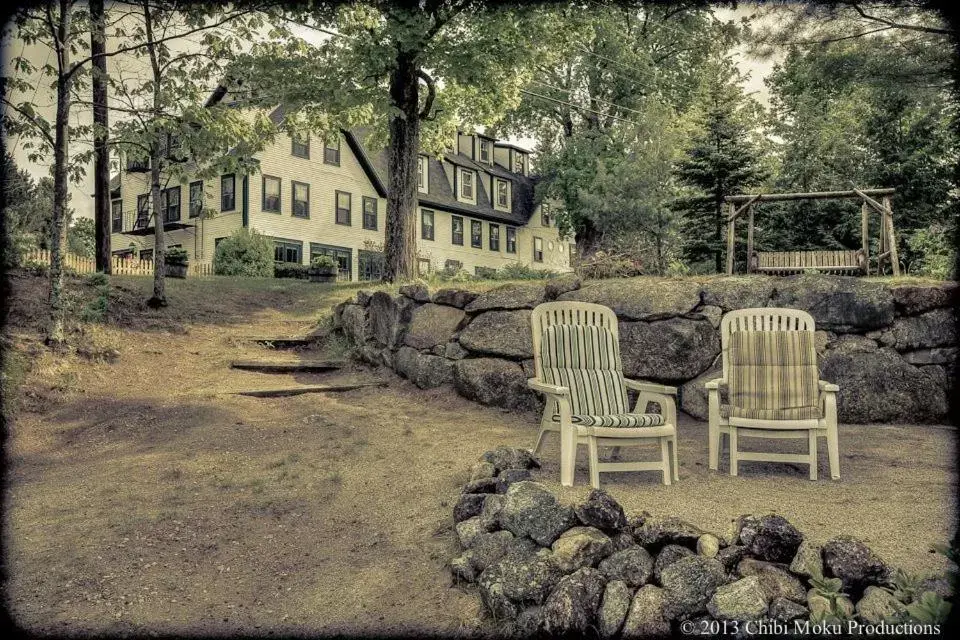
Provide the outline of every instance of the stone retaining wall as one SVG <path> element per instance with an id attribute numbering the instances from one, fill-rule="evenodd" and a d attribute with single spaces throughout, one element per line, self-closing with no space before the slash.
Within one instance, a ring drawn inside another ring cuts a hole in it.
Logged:
<path id="1" fill-rule="evenodd" d="M 355 298 L 334 308 L 334 323 L 356 346 L 358 356 L 371 364 L 386 365 L 424 389 L 451 383 L 460 395 L 483 404 L 508 408 L 539 408 L 541 400 L 524 386 L 533 373 L 530 310 L 544 301 L 571 300 L 598 303 L 611 307 L 619 318 L 622 357 L 626 376 L 680 387 L 680 408 L 696 418 L 707 419 L 705 381 L 720 376 L 719 322 L 725 312 L 748 307 L 787 307 L 806 310 L 815 318 L 821 378 L 839 384 L 839 420 L 848 423 L 912 423 L 945 421 L 957 354 L 956 303 L 959 291 L 954 282 L 937 285 L 891 285 L 852 277 L 810 276 L 785 277 L 738 276 L 717 278 L 701 284 L 692 281 L 642 277 L 582 283 L 571 276 L 535 283 L 509 284 L 480 294 L 450 287 L 431 292 L 423 284 L 405 285 L 397 295 L 359 291 Z"/>
<path id="2" fill-rule="evenodd" d="M 655 517 L 645 512 L 631 519 L 609 494 L 594 489 L 582 504 L 563 505 L 547 487 L 530 479 L 539 462 L 528 450 L 500 447 L 482 455 L 452 512 L 460 553 L 449 566 L 456 582 L 475 586 L 484 605 L 505 637 L 575 637 L 630 638 L 728 635 L 732 637 L 810 635 L 806 625 L 854 627 L 861 633 L 875 633 L 880 625 L 942 624 L 952 590 L 946 576 L 923 578 L 898 573 L 860 540 L 840 535 L 819 546 L 808 539 L 781 515 L 742 515 L 730 540 L 675 517 Z M 910 635 L 902 629 L 893 635 Z"/>

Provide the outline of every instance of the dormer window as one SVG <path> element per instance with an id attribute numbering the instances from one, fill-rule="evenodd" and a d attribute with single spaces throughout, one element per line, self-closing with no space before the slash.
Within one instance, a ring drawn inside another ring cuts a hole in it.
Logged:
<path id="1" fill-rule="evenodd" d="M 496 178 L 495 181 L 496 207 L 501 209 L 508 210 L 510 209 L 510 182 L 504 179 Z"/>
<path id="2" fill-rule="evenodd" d="M 479 146 L 479 158 L 480 162 L 487 163 L 491 163 L 491 143 L 486 140 L 481 140 Z"/>
<path id="3" fill-rule="evenodd" d="M 418 158 L 418 190 L 423 193 L 428 193 L 429 176 L 428 157 L 421 154 Z"/>
<path id="4" fill-rule="evenodd" d="M 459 168 L 459 199 L 465 201 L 472 203 L 476 203 L 475 178 L 475 173 L 471 170 Z"/>
<path id="5" fill-rule="evenodd" d="M 521 153 L 514 153 L 514 172 L 516 173 L 525 175 L 525 155 Z"/>
<path id="6" fill-rule="evenodd" d="M 549 203 L 544 202 L 541 206 L 541 220 L 542 226 L 547 227 L 551 227 L 551 212 Z"/>

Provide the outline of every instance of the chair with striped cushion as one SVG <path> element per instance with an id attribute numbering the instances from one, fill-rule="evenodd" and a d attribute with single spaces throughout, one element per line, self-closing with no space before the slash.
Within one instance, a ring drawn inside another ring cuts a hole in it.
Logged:
<path id="1" fill-rule="evenodd" d="M 535 449 L 538 453 L 547 434 L 559 431 L 561 439 L 561 483 L 565 486 L 573 486 L 577 448 L 581 444 L 588 445 L 591 485 L 599 489 L 599 472 L 651 470 L 662 471 L 664 485 L 678 479 L 676 443 L 676 388 L 624 379 L 619 349 L 617 317 L 609 308 L 599 305 L 575 302 L 552 302 L 539 305 L 531 314 L 535 377 L 528 380 L 528 387 L 544 394 L 547 400 Z M 660 446 L 660 460 L 653 462 L 599 462 L 599 446 L 621 446 L 647 444 L 655 442 Z M 633 412 L 628 407 L 627 389 L 639 391 L 639 395 Z M 643 413 L 652 401 L 660 406 L 660 414 Z"/>
<path id="2" fill-rule="evenodd" d="M 827 439 L 831 478 L 839 480 L 839 462 L 836 401 L 837 386 L 818 379 L 817 359 L 814 338 L 814 320 L 808 313 L 791 309 L 764 308 L 733 311 L 724 316 L 721 325 L 723 378 L 706 383 L 709 395 L 709 467 L 718 469 L 723 434 L 729 437 L 731 475 L 737 475 L 739 461 L 798 462 L 810 465 L 810 479 L 817 480 L 817 438 L 824 435 Z M 808 452 L 804 454 L 745 452 L 739 449 L 740 436 L 767 438 L 808 439 Z M 726 389 L 728 401 L 722 402 L 721 392 Z"/>

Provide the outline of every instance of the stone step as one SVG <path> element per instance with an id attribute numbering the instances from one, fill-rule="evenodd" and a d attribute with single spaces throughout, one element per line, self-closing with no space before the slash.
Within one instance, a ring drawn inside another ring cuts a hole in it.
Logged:
<path id="1" fill-rule="evenodd" d="M 286 397 L 310 393 L 337 392 L 341 392 L 370 387 L 383 387 L 387 386 L 385 382 L 376 382 L 374 383 L 363 383 L 336 385 L 322 385 L 302 386 L 289 388 L 245 391 L 234 392 L 234 395 L 239 395 L 263 398 Z"/>
<path id="2" fill-rule="evenodd" d="M 243 360 L 231 362 L 230 367 L 236 369 L 269 373 L 319 372 L 336 370 L 341 368 L 347 363 L 343 361 L 319 361 L 297 360 L 284 361 L 272 360 Z"/>
<path id="3" fill-rule="evenodd" d="M 316 344 L 323 336 L 252 336 L 245 339 L 252 342 L 275 349 L 288 349 L 311 346 Z"/>

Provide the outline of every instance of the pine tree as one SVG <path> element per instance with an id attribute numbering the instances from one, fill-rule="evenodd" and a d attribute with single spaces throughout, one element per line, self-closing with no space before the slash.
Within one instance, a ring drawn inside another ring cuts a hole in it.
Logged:
<path id="1" fill-rule="evenodd" d="M 759 122 L 756 117 L 759 106 L 744 94 L 738 82 L 742 79 L 730 58 L 713 63 L 714 72 L 705 74 L 701 97 L 701 133 L 695 136 L 676 169 L 677 179 L 694 190 L 693 194 L 678 201 L 675 208 L 681 213 L 681 231 L 683 255 L 688 261 L 697 262 L 714 257 L 716 272 L 722 271 L 725 246 L 724 239 L 725 215 L 723 209 L 723 198 L 762 183 L 767 174 L 762 165 L 760 148 L 752 139 L 754 132 L 750 121 Z"/>

